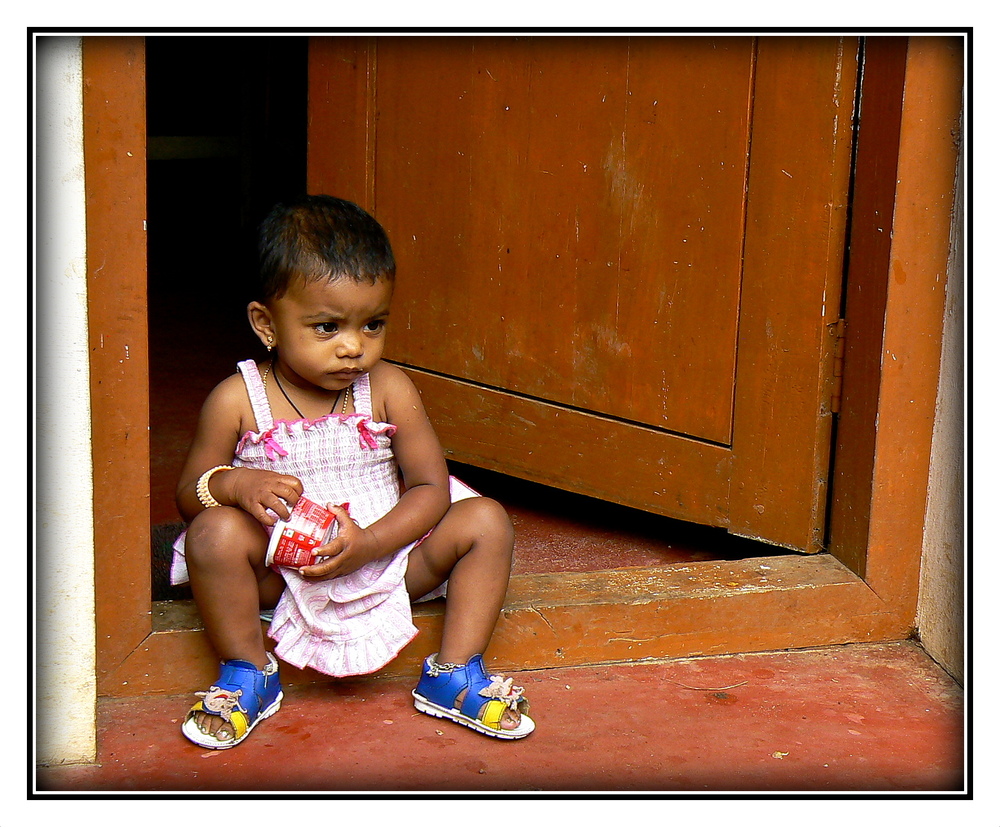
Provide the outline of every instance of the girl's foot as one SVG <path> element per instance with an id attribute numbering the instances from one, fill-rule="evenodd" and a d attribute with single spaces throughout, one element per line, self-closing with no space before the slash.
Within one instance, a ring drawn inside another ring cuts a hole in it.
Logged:
<path id="1" fill-rule="evenodd" d="M 182 733 L 194 743 L 207 749 L 226 749 L 237 745 L 243 741 L 258 723 L 278 711 L 283 697 L 278 672 L 278 665 L 273 655 L 267 652 L 268 664 L 262 671 L 248 661 L 230 660 L 223 663 L 219 678 L 208 691 L 196 693 L 201 699 L 191 708 L 182 726 Z"/>
<path id="2" fill-rule="evenodd" d="M 426 659 L 421 679 L 413 693 L 415 706 L 418 710 L 432 716 L 451 720 L 484 734 L 503 739 L 517 739 L 525 737 L 534 730 L 535 724 L 527 714 L 528 705 L 522 688 L 513 686 L 513 680 L 499 675 L 487 676 L 481 655 L 474 655 L 466 664 L 438 663 L 434 654 Z"/>

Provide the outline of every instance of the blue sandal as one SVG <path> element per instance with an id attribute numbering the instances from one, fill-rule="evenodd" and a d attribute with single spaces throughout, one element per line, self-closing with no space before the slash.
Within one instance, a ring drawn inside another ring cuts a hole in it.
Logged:
<path id="1" fill-rule="evenodd" d="M 431 716 L 448 719 L 484 734 L 501 739 L 517 739 L 525 737 L 535 729 L 535 724 L 527 715 L 528 706 L 521 687 L 512 686 L 512 680 L 499 675 L 487 676 L 481 655 L 475 655 L 464 665 L 437 663 L 435 654 L 425 659 L 423 672 L 417 687 L 412 693 L 416 709 Z M 511 712 L 520 714 L 517 728 L 507 729 L 501 728 L 501 720 Z M 458 706 L 458 697 L 464 690 L 468 690 Z"/>
<path id="2" fill-rule="evenodd" d="M 223 662 L 218 680 L 208 691 L 195 693 L 201 698 L 191 709 L 182 725 L 182 732 L 190 740 L 201 747 L 209 749 L 228 749 L 241 743 L 259 722 L 269 717 L 279 710 L 283 697 L 278 672 L 278 663 L 272 654 L 267 652 L 269 662 L 265 670 L 259 670 L 252 663 L 242 660 L 231 660 Z M 200 729 L 194 719 L 195 712 L 204 712 L 221 717 L 232 726 L 234 733 L 232 738 L 221 739 Z"/>

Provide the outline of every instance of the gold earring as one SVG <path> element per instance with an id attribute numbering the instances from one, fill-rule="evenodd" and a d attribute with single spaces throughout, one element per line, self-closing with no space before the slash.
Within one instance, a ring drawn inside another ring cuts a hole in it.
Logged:
<path id="1" fill-rule="evenodd" d="M 272 335 L 268 335 L 267 339 L 267 343 L 266 347 L 268 352 L 271 352 L 274 346 L 273 344 L 274 340 Z"/>

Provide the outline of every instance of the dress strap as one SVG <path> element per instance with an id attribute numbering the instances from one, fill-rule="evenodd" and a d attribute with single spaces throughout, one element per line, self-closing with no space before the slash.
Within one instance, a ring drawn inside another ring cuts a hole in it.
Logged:
<path id="1" fill-rule="evenodd" d="M 372 419 L 372 406 L 370 380 L 370 374 L 366 372 L 357 378 L 353 384 L 352 391 L 355 412 L 366 416 Z"/>
<path id="2" fill-rule="evenodd" d="M 263 433 L 273 427 L 273 417 L 264 386 L 256 363 L 253 359 L 238 363 L 238 368 L 244 379 L 253 411 L 257 426 L 257 433 Z"/>

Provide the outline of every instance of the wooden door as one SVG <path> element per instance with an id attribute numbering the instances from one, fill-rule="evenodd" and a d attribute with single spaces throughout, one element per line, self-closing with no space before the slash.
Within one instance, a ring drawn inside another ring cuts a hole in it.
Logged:
<path id="1" fill-rule="evenodd" d="M 668 516 L 719 526 L 784 547 L 818 552 L 823 541 L 857 58 L 855 38 L 629 37 L 314 38 L 310 47 L 309 189 L 355 199 L 378 217 L 389 233 L 399 262 L 388 357 L 407 368 L 419 388 L 450 457 Z"/>

